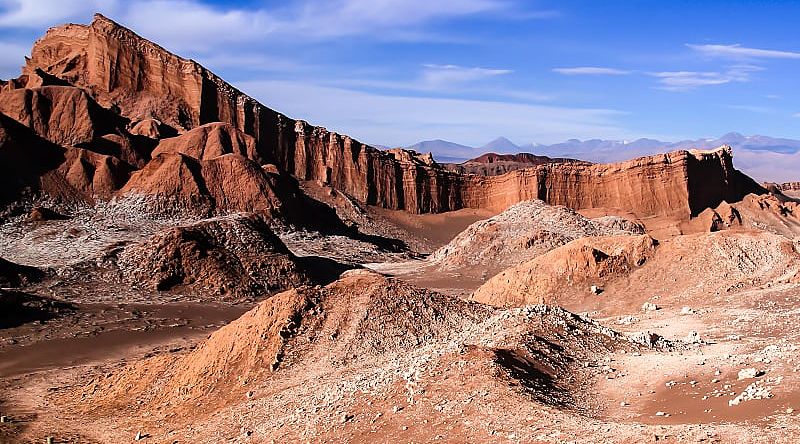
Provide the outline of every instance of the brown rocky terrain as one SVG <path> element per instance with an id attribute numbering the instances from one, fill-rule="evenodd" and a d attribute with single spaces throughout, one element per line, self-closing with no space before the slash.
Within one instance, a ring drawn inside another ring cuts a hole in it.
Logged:
<path id="1" fill-rule="evenodd" d="M 468 160 L 459 164 L 446 164 L 442 165 L 447 169 L 462 174 L 471 174 L 487 176 L 492 176 L 501 175 L 511 171 L 527 168 L 534 166 L 555 163 L 562 163 L 589 164 L 589 162 L 565 158 L 552 158 L 545 156 L 540 156 L 529 153 L 506 154 L 486 153 L 476 158 Z"/>
<path id="2" fill-rule="evenodd" d="M 0 86 L 0 442 L 310 442 L 749 442 L 794 443 L 800 435 L 800 353 L 797 315 L 800 302 L 800 211 L 790 185 L 758 184 L 734 168 L 732 149 L 678 151 L 611 164 L 490 153 L 458 166 L 437 164 L 431 155 L 400 149 L 382 151 L 267 108 L 195 62 L 173 54 L 99 14 L 89 25 L 70 24 L 51 28 L 34 46 L 20 76 Z"/>
<path id="3" fill-rule="evenodd" d="M 561 206 L 550 206 L 541 201 L 524 201 L 487 220 L 476 222 L 458 235 L 448 244 L 434 252 L 428 259 L 431 263 L 444 270 L 467 269 L 479 268 L 484 273 L 493 274 L 511 266 L 524 262 L 571 241 L 583 237 L 628 234 L 644 234 L 642 225 L 620 218 L 611 216 L 594 219 L 587 219 L 571 209 Z"/>
<path id="4" fill-rule="evenodd" d="M 497 274 L 474 292 L 473 300 L 500 306 L 515 306 L 545 302 L 569 307 L 591 298 L 604 305 L 612 301 L 616 302 L 615 309 L 640 305 L 656 296 L 661 300 L 676 301 L 693 299 L 702 295 L 719 296 L 737 289 L 748 288 L 759 285 L 776 285 L 798 281 L 800 269 L 800 253 L 796 244 L 785 237 L 766 232 L 737 231 L 679 236 L 660 243 L 646 235 L 634 236 L 590 237 L 579 239 L 530 261 Z M 600 286 L 601 292 L 591 292 L 591 285 Z"/>
<path id="5" fill-rule="evenodd" d="M 262 296 L 311 282 L 297 264 L 297 259 L 270 229 L 262 217 L 251 214 L 208 219 L 188 225 L 176 227 L 157 234 L 147 241 L 127 247 L 119 255 L 118 263 L 126 280 L 132 284 L 160 291 L 174 290 L 204 295 L 213 295 L 222 298 L 234 298 Z"/>

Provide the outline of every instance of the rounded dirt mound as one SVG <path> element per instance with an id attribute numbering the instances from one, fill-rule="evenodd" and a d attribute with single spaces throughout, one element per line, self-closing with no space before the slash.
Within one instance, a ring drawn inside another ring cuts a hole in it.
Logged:
<path id="1" fill-rule="evenodd" d="M 308 283 L 306 276 L 297 266 L 295 257 L 269 228 L 263 217 L 252 214 L 240 214 L 204 220 L 188 225 L 169 229 L 154 236 L 146 242 L 128 247 L 120 255 L 118 264 L 126 280 L 133 284 L 155 290 L 191 293 L 214 298 L 236 298 L 261 296 Z"/>
<path id="2" fill-rule="evenodd" d="M 656 241 L 647 235 L 629 236 L 589 237 L 576 240 L 525 263 L 504 271 L 493 277 L 473 293 L 472 299 L 484 303 L 497 306 L 519 306 L 544 303 L 558 304 L 562 293 L 576 286 L 581 288 L 606 282 L 616 277 L 628 274 L 634 269 L 644 264 L 655 251 Z"/>
<path id="3" fill-rule="evenodd" d="M 543 302 L 561 304 L 574 308 L 572 304 L 592 298 L 596 303 L 613 310 L 631 309 L 656 296 L 661 303 L 689 304 L 697 298 L 711 298 L 725 295 L 732 291 L 775 283 L 793 282 L 797 278 L 800 267 L 800 254 L 795 244 L 785 237 L 767 232 L 747 231 L 724 231 L 720 232 L 677 236 L 657 245 L 649 236 L 590 238 L 580 239 L 550 252 L 533 260 L 504 271 L 491 279 L 473 293 L 473 300 L 500 306 L 516 306 Z M 593 295 L 590 288 L 593 284 L 602 287 L 601 295 Z"/>
<path id="4" fill-rule="evenodd" d="M 603 236 L 633 234 L 643 234 L 643 229 L 640 225 L 618 217 L 609 216 L 596 219 L 589 219 L 564 206 L 551 206 L 540 200 L 522 202 L 487 220 L 474 223 L 449 243 L 432 254 L 429 261 L 443 270 L 480 267 L 482 272 L 492 275 L 503 269 L 527 261 L 576 239 L 589 236 Z"/>

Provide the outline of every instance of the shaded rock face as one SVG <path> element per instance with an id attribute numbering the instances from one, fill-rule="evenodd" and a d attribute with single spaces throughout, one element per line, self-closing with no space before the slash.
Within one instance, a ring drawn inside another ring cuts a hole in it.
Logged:
<path id="1" fill-rule="evenodd" d="M 279 169 L 300 179 L 320 181 L 364 203 L 416 213 L 441 212 L 466 208 L 504 209 L 519 201 L 535 199 L 572 208 L 610 207 L 625 209 L 639 216 L 668 215 L 687 218 L 724 201 L 735 202 L 749 192 L 764 193 L 763 189 L 733 169 L 729 149 L 701 153 L 682 151 L 610 165 L 571 163 L 537 165 L 492 177 L 480 177 L 452 172 L 409 152 L 382 152 L 352 139 L 277 113 L 247 96 L 195 62 L 174 55 L 98 14 L 91 25 L 66 25 L 50 29 L 35 45 L 22 77 L 32 79 L 37 70 L 85 89 L 102 106 L 116 110 L 132 121 L 155 119 L 180 131 L 192 130 L 209 122 L 223 122 L 255 139 L 255 149 L 245 140 L 247 156 L 259 164 L 274 163 Z M 192 153 L 205 158 L 205 150 Z"/>
<path id="2" fill-rule="evenodd" d="M 4 259 L 0 257 L 0 287 L 19 287 L 39 281 L 45 277 L 45 273 L 38 268 L 17 264 Z"/>
<path id="3" fill-rule="evenodd" d="M 208 215 L 220 212 L 233 211 L 258 212 L 266 214 L 278 214 L 281 210 L 282 202 L 276 189 L 277 179 L 251 160 L 235 154 L 231 154 L 207 160 L 200 160 L 181 154 L 160 154 L 139 171 L 135 172 L 118 194 L 123 197 L 136 196 L 148 196 L 154 198 L 153 205 L 156 210 L 170 211 L 170 209 Z"/>
<path id="4" fill-rule="evenodd" d="M 28 128 L 0 113 L 0 186 L 0 203 L 7 204 L 16 201 L 20 196 L 45 194 L 57 200 L 67 202 L 93 202 L 95 198 L 109 198 L 120 186 L 126 182 L 132 169 L 128 164 L 115 157 L 100 154 L 80 148 L 64 148 L 39 137 Z"/>
<path id="5" fill-rule="evenodd" d="M 146 242 L 128 247 L 119 255 L 118 264 L 128 282 L 153 290 L 164 291 L 189 291 L 212 297 L 233 298 L 265 296 L 272 293 L 308 283 L 308 279 L 295 263 L 296 259 L 267 225 L 263 218 L 252 214 L 210 219 L 189 225 L 173 228 L 156 235 Z"/>
<path id="6" fill-rule="evenodd" d="M 490 275 L 509 267 L 529 260 L 576 239 L 589 236 L 599 236 L 644 234 L 643 228 L 639 225 L 621 218 L 611 216 L 595 219 L 588 219 L 566 207 L 548 205 L 542 201 L 525 201 L 514 205 L 498 215 L 486 220 L 474 223 L 456 237 L 449 243 L 432 254 L 428 260 L 443 270 L 479 267 Z"/>
<path id="7" fill-rule="evenodd" d="M 112 155 L 131 165 L 142 167 L 149 159 L 154 143 L 147 139 L 129 134 L 125 128 L 127 122 L 118 115 L 98 105 L 90 95 L 82 89 L 70 86 L 57 86 L 48 85 L 27 89 L 10 89 L 0 92 L 0 111 L 31 129 L 40 136 L 58 145 L 66 147 L 79 147 L 89 149 L 101 154 Z"/>
<path id="8" fill-rule="evenodd" d="M 19 292 L 0 290 L 0 329 L 11 328 L 33 321 L 38 321 L 42 322 L 67 314 L 76 310 L 74 305 L 53 299 L 28 294 Z"/>
<path id="9" fill-rule="evenodd" d="M 229 124 L 216 122 L 202 125 L 187 132 L 181 136 L 163 139 L 152 153 L 153 157 L 165 153 L 179 153 L 202 160 L 212 159 L 227 154 L 235 154 L 252 159 L 257 158 L 256 147 L 256 142 L 254 138 L 242 132 Z"/>

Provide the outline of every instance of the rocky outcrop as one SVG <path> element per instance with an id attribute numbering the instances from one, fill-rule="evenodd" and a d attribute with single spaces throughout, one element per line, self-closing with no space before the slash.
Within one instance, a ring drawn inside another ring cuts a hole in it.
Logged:
<path id="1" fill-rule="evenodd" d="M 279 180 L 252 160 L 236 154 L 230 154 L 207 160 L 199 160 L 183 154 L 159 154 L 141 170 L 136 171 L 122 189 L 117 193 L 119 197 L 144 196 L 152 198 L 155 210 L 183 210 L 194 213 L 206 215 L 222 212 L 256 212 L 264 214 L 278 214 L 281 210 L 282 203 L 277 186 Z"/>
<path id="2" fill-rule="evenodd" d="M 364 203 L 416 213 L 441 212 L 466 208 L 487 208 L 502 210 L 522 200 L 539 199 L 548 203 L 576 208 L 607 207 L 624 209 L 640 216 L 667 215 L 688 218 L 723 201 L 734 202 L 750 192 L 762 193 L 763 189 L 732 168 L 730 149 L 701 152 L 681 151 L 609 165 L 570 163 L 537 165 L 492 177 L 483 177 L 450 172 L 411 153 L 383 152 L 341 135 L 291 119 L 258 103 L 195 62 L 174 55 L 98 14 L 91 25 L 66 25 L 50 29 L 34 46 L 23 77 L 39 69 L 63 81 L 85 88 L 102 106 L 115 109 L 132 121 L 155 119 L 179 130 L 190 130 L 209 122 L 225 122 L 255 139 L 256 149 L 247 155 L 260 164 L 275 163 L 280 169 L 302 180 L 317 180 Z"/>
<path id="3" fill-rule="evenodd" d="M 118 264 L 128 282 L 153 290 L 187 292 L 213 298 L 225 298 L 260 297 L 310 282 L 296 264 L 296 258 L 270 229 L 260 216 L 251 215 L 236 215 L 205 220 L 189 225 L 176 227 L 155 235 L 145 242 L 128 247 L 120 254 Z"/>
<path id="4" fill-rule="evenodd" d="M 256 147 L 256 142 L 254 138 L 245 134 L 229 124 L 216 122 L 202 125 L 176 137 L 163 139 L 152 153 L 154 157 L 164 153 L 181 153 L 202 160 L 207 160 L 233 153 L 252 159 L 257 158 Z"/>
<path id="5" fill-rule="evenodd" d="M 115 157 L 100 154 L 80 148 L 65 148 L 43 139 L 36 135 L 28 128 L 0 113 L 0 186 L 0 203 L 7 204 L 26 196 L 45 194 L 58 201 L 67 202 L 92 202 L 96 199 L 108 199 L 127 180 L 132 167 Z"/>
<path id="6" fill-rule="evenodd" d="M 151 141 L 130 134 L 125 130 L 126 120 L 111 111 L 103 108 L 96 103 L 93 98 L 82 89 L 70 86 L 53 86 L 47 85 L 33 88 L 6 89 L 0 93 L 0 111 L 31 129 L 40 136 L 58 145 L 66 147 L 80 147 L 102 154 L 114 156 L 132 165 L 141 166 L 150 158 L 150 152 L 154 145 Z"/>
<path id="7" fill-rule="evenodd" d="M 545 156 L 540 156 L 529 153 L 505 154 L 487 153 L 478 157 L 459 164 L 447 164 L 443 165 L 447 170 L 463 174 L 473 174 L 487 176 L 492 176 L 501 175 L 511 171 L 527 168 L 534 166 L 555 163 L 568 163 L 589 165 L 590 163 L 574 159 L 562 158 L 552 158 Z"/>

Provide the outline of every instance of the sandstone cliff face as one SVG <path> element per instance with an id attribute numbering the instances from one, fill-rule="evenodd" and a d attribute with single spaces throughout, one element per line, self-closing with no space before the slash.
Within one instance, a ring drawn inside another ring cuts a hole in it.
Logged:
<path id="1" fill-rule="evenodd" d="M 682 151 L 609 165 L 570 163 L 535 165 L 490 178 L 451 172 L 415 154 L 401 151 L 383 152 L 341 135 L 288 118 L 258 103 L 198 64 L 172 54 L 98 14 L 91 25 L 69 25 L 53 28 L 35 44 L 22 78 L 33 79 L 38 71 L 87 90 L 101 106 L 117 110 L 133 122 L 155 119 L 181 132 L 192 130 L 209 122 L 223 122 L 255 139 L 254 149 L 245 141 L 247 156 L 259 164 L 274 163 L 281 170 L 302 180 L 319 181 L 364 203 L 416 213 L 441 212 L 466 208 L 486 208 L 502 210 L 519 201 L 533 199 L 577 209 L 597 207 L 621 208 L 640 216 L 665 215 L 687 218 L 724 201 L 734 202 L 750 192 L 763 193 L 763 189 L 733 169 L 729 150 L 693 153 Z M 205 150 L 194 150 L 193 155 L 205 157 Z"/>

